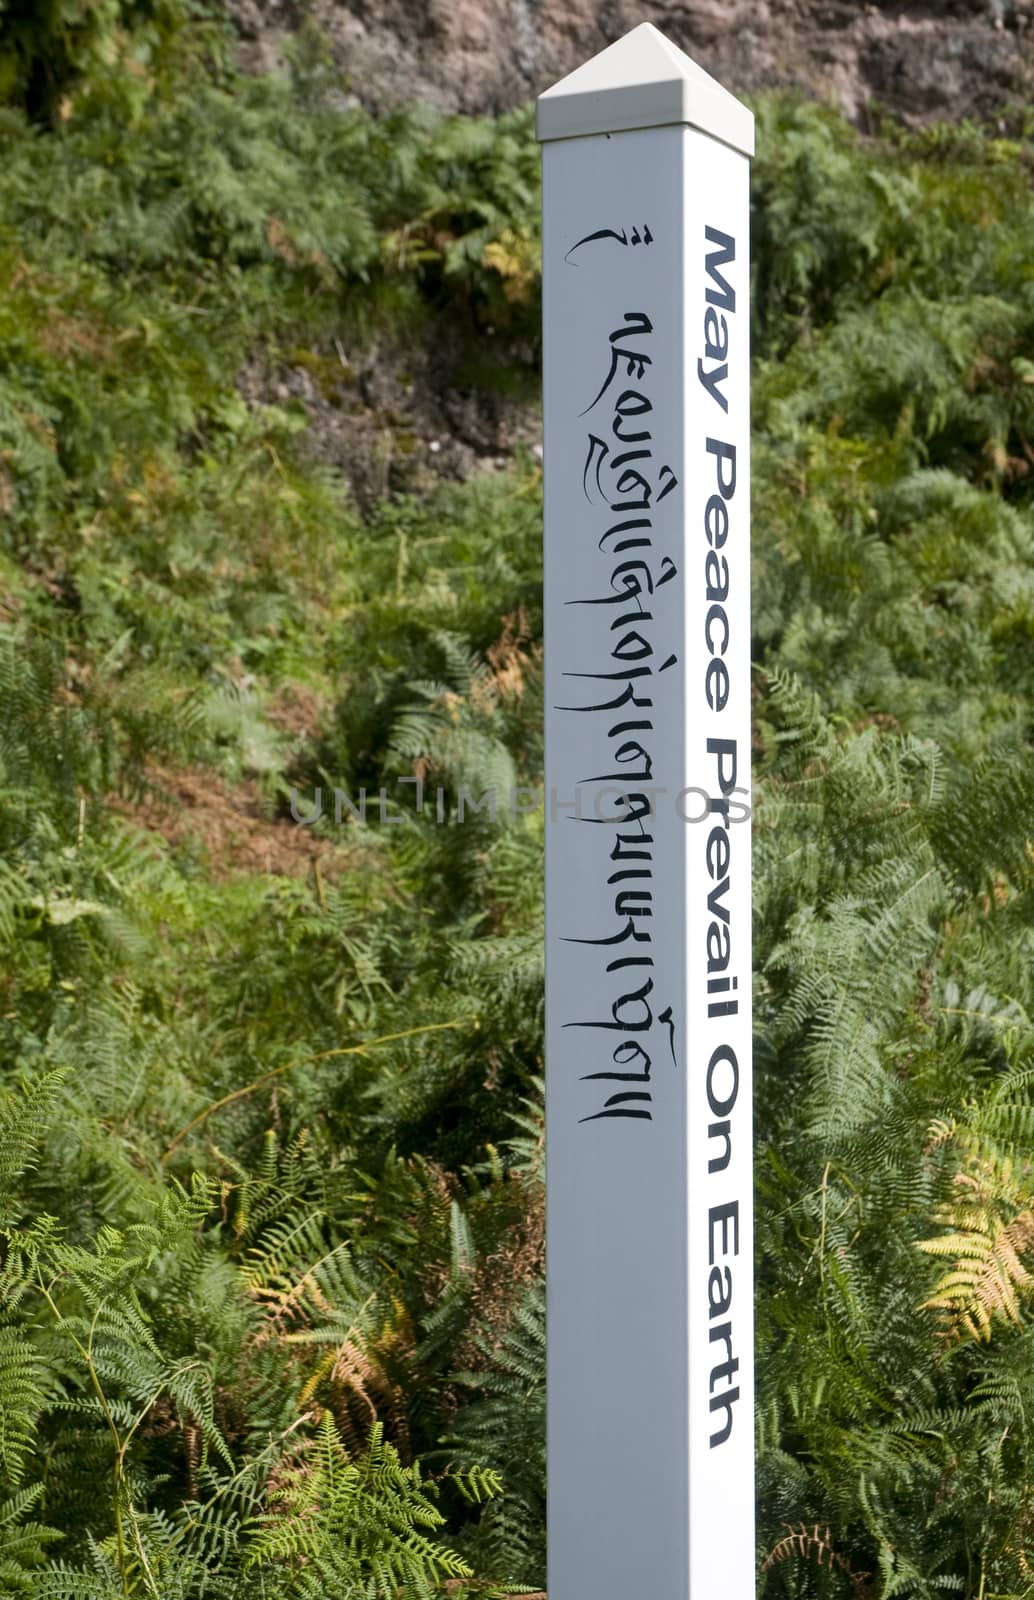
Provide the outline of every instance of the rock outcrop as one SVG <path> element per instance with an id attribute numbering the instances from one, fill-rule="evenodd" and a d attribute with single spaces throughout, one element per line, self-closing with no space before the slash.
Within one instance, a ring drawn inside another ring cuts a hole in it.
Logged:
<path id="1" fill-rule="evenodd" d="M 838 104 L 853 121 L 865 127 L 876 106 L 908 123 L 1001 115 L 1029 100 L 1034 79 L 1034 0 L 928 0 L 927 4 L 828 0 L 508 0 L 303 0 L 226 0 L 240 34 L 242 59 L 254 68 L 275 66 L 288 37 L 308 15 L 326 35 L 360 102 L 376 110 L 415 99 L 446 111 L 496 113 L 525 101 L 641 21 L 652 21 L 733 91 L 743 93 L 788 84 Z"/>

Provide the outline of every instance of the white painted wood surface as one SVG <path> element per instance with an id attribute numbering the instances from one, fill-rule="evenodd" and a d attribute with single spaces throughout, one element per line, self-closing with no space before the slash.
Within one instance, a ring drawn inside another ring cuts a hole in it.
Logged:
<path id="1" fill-rule="evenodd" d="M 750 1013 L 749 351 L 748 180 L 752 115 L 648 24 L 545 93 L 538 104 L 544 168 L 544 303 L 547 911 L 547 1154 L 549 1597 L 555 1600 L 739 1600 L 755 1594 Z"/>

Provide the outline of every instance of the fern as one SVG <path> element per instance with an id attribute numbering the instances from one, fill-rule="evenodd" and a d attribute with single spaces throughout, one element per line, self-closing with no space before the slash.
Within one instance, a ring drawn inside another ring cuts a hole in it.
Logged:
<path id="1" fill-rule="evenodd" d="M 245 1559 L 246 1567 L 278 1573 L 283 1594 L 305 1596 L 367 1593 L 373 1596 L 394 1594 L 400 1585 L 411 1585 L 414 1594 L 429 1599 L 439 1578 L 472 1576 L 466 1563 L 424 1530 L 438 1530 L 444 1520 L 431 1501 L 416 1468 L 404 1468 L 392 1446 L 383 1440 L 379 1426 L 374 1426 L 366 1454 L 355 1462 L 348 1458 L 330 1413 L 324 1413 L 310 1452 L 295 1464 L 285 1464 L 280 1481 L 271 1492 L 271 1508 L 258 1519 Z"/>
<path id="2" fill-rule="evenodd" d="M 14 1594 L 252 1600 L 263 1594 L 507 1593 L 544 1581 L 541 809 L 458 815 L 458 794 L 542 783 L 541 469 L 518 449 L 509 468 L 438 483 L 425 436 L 471 405 L 502 439 L 538 384 L 539 165 L 528 107 L 496 120 L 362 111 L 311 27 L 279 76 L 238 73 L 211 18 L 106 1 L 60 36 L 0 20 L 0 72 L 37 121 L 8 108 L 0 199 L 14 243 L 0 241 L 0 1225 L 0 1587 Z M 754 791 L 759 1587 L 766 1600 L 1028 1594 L 1034 1529 L 1029 1231 L 1034 1039 L 1030 721 L 1034 588 L 1029 165 L 1022 146 L 966 128 L 860 138 L 833 111 L 762 96 L 754 166 Z M 320 785 L 324 814 L 300 832 L 288 800 Z M 333 791 L 366 788 L 367 820 L 334 815 Z M 377 436 L 377 471 L 348 441 Z"/>
<path id="3" fill-rule="evenodd" d="M 955 1231 L 918 1242 L 916 1247 L 934 1256 L 954 1258 L 954 1268 L 939 1280 L 934 1293 L 919 1308 L 944 1312 L 947 1335 L 957 1338 L 963 1335 L 989 1340 L 995 1319 L 1020 1324 L 1020 1296 L 1034 1284 L 1034 1279 L 1020 1258 L 1034 1246 L 1034 1212 L 1029 1207 L 1016 1211 L 1020 1196 L 1009 1157 L 997 1164 L 987 1161 L 976 1162 L 976 1169 L 955 1174 L 958 1199 L 941 1207 L 933 1220 Z"/>

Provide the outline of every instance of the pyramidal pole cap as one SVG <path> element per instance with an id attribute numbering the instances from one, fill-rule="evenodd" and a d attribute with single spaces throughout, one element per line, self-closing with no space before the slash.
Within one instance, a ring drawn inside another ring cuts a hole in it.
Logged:
<path id="1" fill-rule="evenodd" d="M 692 126 L 751 158 L 755 150 L 753 113 L 651 24 L 643 23 L 538 96 L 536 115 L 537 138 L 541 142 L 672 125 Z"/>

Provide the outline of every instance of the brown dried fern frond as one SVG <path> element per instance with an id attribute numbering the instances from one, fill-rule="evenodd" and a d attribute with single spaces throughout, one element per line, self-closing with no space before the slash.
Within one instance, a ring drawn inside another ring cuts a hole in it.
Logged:
<path id="1" fill-rule="evenodd" d="M 326 1299 L 314 1271 L 310 1269 L 295 1276 L 265 1270 L 249 1272 L 246 1268 L 243 1274 L 249 1296 L 260 1306 L 266 1315 L 265 1335 L 259 1334 L 259 1343 L 270 1337 L 282 1337 L 290 1328 L 309 1321 L 315 1316 L 332 1315 L 333 1308 Z"/>
<path id="2" fill-rule="evenodd" d="M 802 1523 L 797 1525 L 784 1524 L 788 1532 L 771 1549 L 762 1564 L 761 1571 L 767 1571 L 782 1561 L 796 1558 L 812 1561 L 831 1570 L 835 1566 L 847 1575 L 852 1586 L 852 1593 L 860 1600 L 868 1593 L 869 1572 L 855 1573 L 847 1559 L 834 1548 L 829 1525 L 824 1529 L 817 1523 L 810 1527 Z"/>
<path id="3" fill-rule="evenodd" d="M 997 1163 L 988 1159 L 976 1163 L 976 1171 L 958 1173 L 953 1180 L 960 1198 L 938 1208 L 933 1220 L 954 1231 L 917 1242 L 916 1247 L 928 1254 L 949 1258 L 954 1263 L 919 1309 L 940 1312 L 942 1338 L 956 1343 L 967 1336 L 985 1342 L 991 1339 L 995 1319 L 1021 1324 L 1021 1298 L 1034 1282 L 1034 1278 L 1020 1258 L 1034 1246 L 1034 1210 L 1024 1204 L 1009 1158 Z"/>
<path id="4" fill-rule="evenodd" d="M 957 1120 L 953 1117 L 947 1119 L 938 1117 L 931 1120 L 927 1129 L 927 1140 L 923 1148 L 923 1156 L 929 1156 L 938 1148 L 955 1137 L 957 1129 Z"/>
<path id="5" fill-rule="evenodd" d="M 333 1412 L 343 1444 L 350 1453 L 357 1454 L 365 1448 L 373 1423 L 381 1422 L 404 1460 L 408 1460 L 410 1444 L 409 1421 L 403 1385 L 398 1380 L 395 1369 L 404 1368 L 413 1352 L 414 1333 L 406 1308 L 397 1300 L 393 1302 L 393 1312 L 379 1332 L 362 1341 L 356 1328 L 325 1352 L 301 1388 L 297 1405 L 303 1410 L 320 1394 Z M 301 1347 L 324 1338 L 326 1333 L 319 1331 L 313 1334 L 301 1333 L 288 1336 L 287 1343 Z"/>

